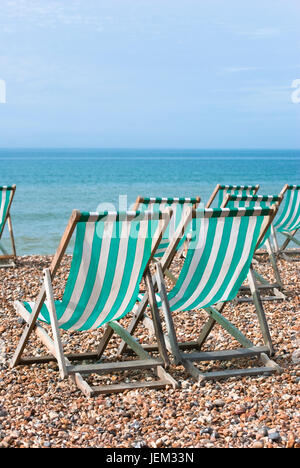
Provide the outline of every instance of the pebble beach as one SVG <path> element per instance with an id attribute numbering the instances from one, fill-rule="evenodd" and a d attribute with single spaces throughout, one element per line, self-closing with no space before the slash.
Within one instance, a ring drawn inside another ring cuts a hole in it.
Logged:
<path id="1" fill-rule="evenodd" d="M 279 260 L 278 264 L 284 285 L 285 301 L 264 301 L 264 306 L 275 350 L 274 361 L 283 369 L 280 373 L 207 382 L 201 386 L 189 376 L 181 366 L 171 366 L 169 372 L 179 385 L 177 389 L 170 387 L 160 390 L 141 389 L 90 398 L 85 397 L 70 379 L 61 381 L 56 363 L 21 366 L 10 369 L 9 363 L 22 332 L 24 323 L 14 310 L 13 301 L 20 299 L 36 299 L 41 285 L 42 270 L 50 265 L 52 256 L 19 256 L 15 268 L 1 268 L 0 313 L 0 448 L 43 448 L 83 448 L 87 447 L 128 448 L 300 448 L 300 402 L 299 393 L 300 371 L 300 258 L 294 257 L 294 261 Z M 253 305 L 248 303 L 232 303 L 225 306 L 224 315 L 256 344 L 263 344 Z M 65 351 L 85 351 L 95 348 L 102 335 L 102 328 L 91 332 L 62 333 Z M 173 318 L 180 337 L 193 340 L 207 317 L 204 311 L 193 311 Z M 228 349 L 240 346 L 216 325 L 203 349 Z M 55 299 L 61 299 L 70 265 L 70 256 L 66 255 L 54 281 Z M 39 354 L 44 352 L 43 346 L 33 334 L 25 352 Z M 136 333 L 141 343 L 151 343 L 152 338 L 141 324 Z M 257 268 L 272 281 L 272 271 L 263 256 Z M 107 351 L 106 359 L 115 359 L 119 340 L 112 341 Z M 181 260 L 177 258 L 172 269 L 176 276 L 181 266 Z M 119 376 L 100 376 L 107 382 L 114 382 Z M 139 373 L 134 378 L 150 379 L 153 377 Z M 231 364 L 248 367 L 250 361 L 245 361 Z M 130 316 L 123 318 L 121 324 L 126 327 Z M 217 365 L 211 362 L 207 367 Z M 223 362 L 222 366 L 231 365 Z"/>

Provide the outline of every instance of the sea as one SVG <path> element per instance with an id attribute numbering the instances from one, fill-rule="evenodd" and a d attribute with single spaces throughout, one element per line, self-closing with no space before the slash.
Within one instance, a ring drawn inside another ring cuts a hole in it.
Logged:
<path id="1" fill-rule="evenodd" d="M 9 185 L 16 184 L 17 188 L 11 211 L 16 247 L 18 255 L 45 254 L 54 255 L 73 208 L 83 211 L 119 210 L 130 209 L 137 196 L 186 197 L 199 196 L 205 204 L 217 184 L 250 185 L 260 184 L 259 194 L 268 195 L 278 194 L 285 184 L 300 185 L 300 150 L 283 150 L 177 149 L 38 149 L 0 149 L 0 185 Z M 5 247 L 9 248 L 9 236 L 6 228 L 2 239 Z"/>

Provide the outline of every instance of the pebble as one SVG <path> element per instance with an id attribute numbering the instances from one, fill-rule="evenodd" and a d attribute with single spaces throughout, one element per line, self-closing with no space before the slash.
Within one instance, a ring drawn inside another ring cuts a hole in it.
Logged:
<path id="1" fill-rule="evenodd" d="M 263 427 L 259 428 L 257 432 L 259 432 L 257 433 L 264 437 L 267 436 L 268 436 L 269 430 L 269 428 L 267 427 Z"/>
<path id="2" fill-rule="evenodd" d="M 293 363 L 298 364 L 300 363 L 300 349 L 297 349 L 297 350 L 293 352 L 292 357 L 292 359 Z"/>
<path id="3" fill-rule="evenodd" d="M 264 448 L 264 443 L 262 442 L 255 442 L 252 444 L 252 448 Z"/>
<path id="4" fill-rule="evenodd" d="M 281 374 L 226 379 L 218 382 L 209 381 L 200 386 L 180 367 L 171 366 L 170 373 L 182 385 L 177 389 L 170 388 L 158 390 L 142 389 L 116 394 L 86 398 L 70 380 L 61 380 L 55 363 L 9 368 L 7 363 L 13 354 L 21 334 L 24 321 L 14 312 L 13 301 L 21 298 L 34 300 L 39 293 L 43 268 L 50 266 L 52 256 L 26 256 L 19 259 L 16 268 L 1 269 L 0 306 L 0 363 L 0 447 L 85 448 L 89 447 L 152 448 L 226 447 L 243 448 L 271 448 L 275 447 L 300 448 L 299 382 L 300 378 L 299 362 L 295 362 L 300 346 L 299 312 L 300 308 L 300 262 L 286 262 L 280 258 L 278 265 L 284 282 L 287 298 L 284 302 L 268 301 L 264 303 L 275 350 L 274 360 L 284 369 Z M 230 304 L 224 308 L 224 316 L 248 336 L 254 344 L 262 344 L 261 335 L 253 306 L 248 304 Z M 173 315 L 175 324 L 182 338 L 194 340 L 207 319 L 206 312 L 196 311 Z M 100 329 L 83 333 L 62 333 L 65 350 L 69 353 L 92 349 L 99 343 L 104 330 Z M 203 349 L 230 349 L 233 345 L 240 346 L 216 325 Z M 61 299 L 70 266 L 70 256 L 66 254 L 53 282 L 56 299 Z M 33 335 L 26 349 L 27 353 L 44 353 L 43 345 Z M 107 351 L 106 360 L 115 359 L 118 340 L 114 338 Z M 145 343 L 152 343 L 144 326 L 139 326 L 136 335 Z M 262 262 L 257 268 L 266 275 L 272 277 L 270 265 Z M 217 368 L 220 363 L 197 363 L 204 369 Z M 172 269 L 174 274 L 180 270 L 181 262 L 177 257 Z M 248 366 L 249 360 L 238 360 L 232 365 Z M 125 328 L 128 324 L 129 316 L 120 321 Z M 230 363 L 222 362 L 221 367 L 226 367 Z"/>
<path id="5" fill-rule="evenodd" d="M 280 434 L 280 433 L 276 431 L 274 432 L 269 432 L 268 434 L 268 438 L 271 440 L 276 442 L 277 441 L 281 439 Z"/>
<path id="6" fill-rule="evenodd" d="M 217 399 L 213 402 L 214 406 L 219 407 L 223 407 L 225 405 L 225 401 L 221 399 Z"/>

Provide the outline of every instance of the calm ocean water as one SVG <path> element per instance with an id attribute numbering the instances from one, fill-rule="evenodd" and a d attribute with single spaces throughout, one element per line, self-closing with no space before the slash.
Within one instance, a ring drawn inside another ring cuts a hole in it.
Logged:
<path id="1" fill-rule="evenodd" d="M 12 217 L 18 255 L 37 254 L 54 254 L 71 212 L 74 208 L 84 211 L 96 211 L 99 205 L 110 203 L 118 210 L 120 195 L 123 207 L 127 197 L 128 208 L 135 200 L 137 195 L 150 196 L 201 196 L 202 201 L 206 202 L 217 183 L 246 185 L 260 183 L 260 194 L 278 194 L 285 183 L 300 185 L 300 151 L 283 150 L 137 150 L 56 149 L 48 150 L 7 150 L 1 149 L 0 154 L 0 185 L 17 184 L 17 189 L 12 208 Z M 4 236 L 4 244 L 9 247 L 7 231 Z"/>

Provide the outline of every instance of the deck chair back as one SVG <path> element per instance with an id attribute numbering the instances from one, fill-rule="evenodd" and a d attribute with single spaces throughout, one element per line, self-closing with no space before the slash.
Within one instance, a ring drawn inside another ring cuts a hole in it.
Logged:
<path id="1" fill-rule="evenodd" d="M 164 232 L 162 240 L 154 254 L 154 258 L 158 259 L 162 258 L 170 242 L 174 236 L 176 230 L 182 219 L 188 211 L 193 208 L 197 208 L 200 202 L 200 197 L 149 197 L 138 197 L 135 204 L 135 209 L 143 211 L 145 210 L 149 210 L 153 212 L 165 210 L 167 208 L 172 209 L 172 216 L 168 225 Z M 181 249 L 185 240 L 183 236 L 177 247 L 177 251 Z"/>
<path id="2" fill-rule="evenodd" d="M 137 299 L 140 283 L 144 272 L 160 239 L 164 227 L 169 221 L 169 212 L 143 212 L 109 213 L 82 213 L 77 221 L 75 242 L 70 271 L 62 300 L 56 302 L 56 310 L 59 328 L 67 330 L 85 330 L 99 328 L 109 321 L 118 320 L 131 311 Z M 40 320 L 50 323 L 49 309 L 45 302 L 39 314 Z M 26 309 L 31 313 L 34 303 L 25 302 Z"/>
<path id="3" fill-rule="evenodd" d="M 272 240 L 274 245 L 274 249 L 277 256 L 280 255 L 286 260 L 292 260 L 294 259 L 287 254 L 295 255 L 300 253 L 300 249 L 288 249 L 287 247 L 291 241 L 299 247 L 300 247 L 300 239 L 295 237 L 300 227 L 300 185 L 290 185 L 286 184 L 283 188 L 280 194 L 284 199 L 283 209 L 278 214 L 272 226 Z M 281 246 L 279 245 L 278 234 L 285 238 Z"/>
<path id="4" fill-rule="evenodd" d="M 287 185 L 284 191 L 284 198 L 285 202 L 281 213 L 277 220 L 275 221 L 274 226 L 279 232 L 292 232 L 300 228 L 300 185 Z"/>
<path id="5" fill-rule="evenodd" d="M 264 291 L 272 294 L 263 295 L 261 296 L 263 301 L 284 300 L 286 297 L 282 291 L 283 289 L 283 284 L 278 266 L 273 243 L 273 233 L 274 229 L 272 224 L 268 229 L 256 250 L 256 255 L 268 253 L 269 261 L 272 267 L 275 279 L 275 282 L 271 283 L 266 277 L 258 273 L 257 269 L 252 270 L 258 281 L 261 293 Z M 282 194 L 277 195 L 261 195 L 245 196 L 227 195 L 222 206 L 229 208 L 245 207 L 250 208 L 258 207 L 267 208 L 276 205 L 278 209 L 282 202 L 283 198 Z M 239 298 L 239 302 L 251 302 L 251 297 Z M 243 289 L 247 296 L 248 288 L 244 286 Z"/>
<path id="6" fill-rule="evenodd" d="M 233 208 L 238 208 L 242 207 L 251 208 L 257 207 L 268 208 L 273 206 L 277 203 L 279 208 L 283 198 L 281 195 L 255 195 L 251 196 L 235 195 L 227 195 L 223 202 L 222 207 Z M 271 226 L 267 231 L 265 235 L 258 248 L 262 247 L 271 234 Z"/>
<path id="7" fill-rule="evenodd" d="M 192 223 L 192 236 L 185 261 L 176 284 L 168 296 L 171 311 L 181 311 L 207 307 L 214 304 L 231 300 L 235 297 L 241 285 L 247 276 L 256 247 L 260 242 L 269 226 L 270 221 L 274 214 L 273 208 L 258 208 L 249 209 L 243 208 L 208 209 L 194 211 Z"/>
<path id="8" fill-rule="evenodd" d="M 259 189 L 259 185 L 222 185 L 218 184 L 214 190 L 208 202 L 207 203 L 206 208 L 210 208 L 214 201 L 216 200 L 217 203 L 216 207 L 221 207 L 225 199 L 226 195 L 242 195 L 244 196 L 255 195 Z"/>

